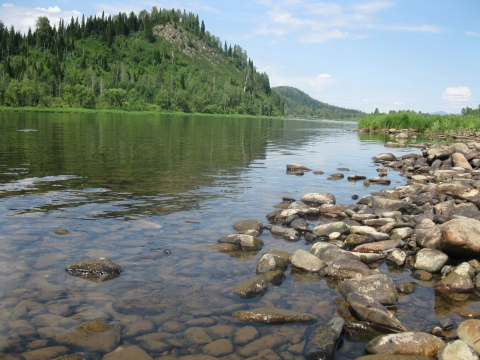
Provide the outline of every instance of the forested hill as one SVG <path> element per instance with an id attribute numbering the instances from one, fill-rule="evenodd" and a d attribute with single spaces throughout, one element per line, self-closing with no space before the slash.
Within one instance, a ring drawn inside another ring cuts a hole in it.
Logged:
<path id="1" fill-rule="evenodd" d="M 323 119 L 344 119 L 359 118 L 366 115 L 364 112 L 357 110 L 343 108 L 327 104 L 314 99 L 307 94 L 298 89 L 287 86 L 282 86 L 273 88 L 274 91 L 279 93 L 281 98 L 285 103 L 285 116 L 303 117 L 307 117 Z"/>
<path id="2" fill-rule="evenodd" d="M 6 106 L 73 107 L 108 109 L 197 112 L 206 113 L 266 115 L 283 115 L 283 103 L 278 94 L 271 91 L 268 75 L 257 71 L 253 62 L 239 45 L 228 44 L 210 33 L 196 14 L 179 11 L 153 8 L 149 11 L 111 16 L 73 18 L 66 21 L 61 20 L 58 27 L 52 26 L 46 17 L 37 18 L 36 28 L 24 34 L 7 27 L 0 21 L 0 104 Z"/>

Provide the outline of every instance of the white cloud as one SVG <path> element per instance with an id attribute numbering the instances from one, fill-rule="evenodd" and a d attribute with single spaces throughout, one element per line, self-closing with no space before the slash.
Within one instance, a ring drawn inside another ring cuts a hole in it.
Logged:
<path id="1" fill-rule="evenodd" d="M 365 38 L 374 31 L 386 31 L 432 33 L 437 33 L 443 30 L 438 26 L 422 24 L 400 24 L 394 25 L 382 23 L 377 17 L 380 12 L 396 5 L 392 2 L 384 0 L 368 1 L 355 5 L 341 5 L 336 3 L 316 2 L 310 2 L 306 0 L 279 0 L 274 2 L 269 0 L 256 0 L 257 4 L 266 7 L 265 16 L 251 36 L 268 35 L 283 36 L 287 34 L 293 34 L 297 36 L 299 41 L 305 43 L 319 43 L 332 40 L 345 39 L 358 39 Z"/>
<path id="2" fill-rule="evenodd" d="M 400 101 L 396 101 L 395 100 L 394 105 L 403 105 L 404 103 Z"/>
<path id="3" fill-rule="evenodd" d="M 471 100 L 471 91 L 469 87 L 461 86 L 457 87 L 448 87 L 442 94 L 442 99 L 447 101 L 454 102 L 466 102 Z"/>
<path id="4" fill-rule="evenodd" d="M 2 4 L 2 7 L 14 7 L 14 4 L 9 3 L 6 3 Z"/>
<path id="5" fill-rule="evenodd" d="M 49 7 L 48 9 L 44 8 L 39 8 L 41 7 L 34 8 L 37 10 L 39 10 L 52 13 L 57 13 L 61 12 L 61 9 L 57 6 L 53 7 Z"/>
<path id="6" fill-rule="evenodd" d="M 465 35 L 470 36 L 476 37 L 480 37 L 480 33 L 471 31 L 467 31 L 465 34 Z"/>
<path id="7" fill-rule="evenodd" d="M 21 6 L 4 6 L 12 4 L 2 4 L 2 20 L 7 27 L 14 26 L 16 31 L 19 31 L 23 33 L 27 33 L 29 28 L 34 30 L 36 25 L 36 20 L 41 16 L 45 16 L 49 18 L 51 26 L 52 25 L 58 26 L 59 20 L 62 19 L 69 21 L 71 17 L 81 17 L 82 14 L 76 10 L 63 10 L 57 6 L 45 8 L 29 8 Z"/>

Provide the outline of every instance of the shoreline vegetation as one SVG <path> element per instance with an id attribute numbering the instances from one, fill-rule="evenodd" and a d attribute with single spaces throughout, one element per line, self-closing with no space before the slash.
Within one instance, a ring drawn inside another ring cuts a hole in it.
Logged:
<path id="1" fill-rule="evenodd" d="M 413 111 L 393 112 L 386 114 L 381 113 L 368 115 L 360 119 L 358 125 L 359 131 L 365 132 L 374 131 L 372 132 L 393 129 L 401 130 L 404 129 L 412 129 L 420 133 L 425 133 L 429 135 L 443 134 L 448 135 L 454 135 L 457 133 L 468 133 L 480 131 L 480 111 L 474 110 L 469 113 L 462 109 L 462 115 L 438 115 L 419 113 Z"/>

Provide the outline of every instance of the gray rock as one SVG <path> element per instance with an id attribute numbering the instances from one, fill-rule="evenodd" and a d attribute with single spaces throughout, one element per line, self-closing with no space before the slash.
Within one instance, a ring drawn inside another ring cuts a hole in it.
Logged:
<path id="1" fill-rule="evenodd" d="M 344 222 L 334 222 L 332 223 L 322 224 L 317 226 L 313 229 L 313 233 L 318 236 L 327 236 L 334 232 L 338 232 L 342 234 L 346 234 L 350 232 L 350 226 L 349 226 Z"/>
<path id="2" fill-rule="evenodd" d="M 396 156 L 391 153 L 382 153 L 373 157 L 373 162 L 380 162 L 389 161 L 393 161 L 397 160 Z"/>
<path id="3" fill-rule="evenodd" d="M 122 268 L 111 260 L 103 258 L 96 259 L 90 259 L 77 262 L 73 264 L 67 266 L 65 270 L 71 275 L 83 278 L 90 281 L 99 282 L 112 279 L 118 276 L 121 272 Z"/>
<path id="4" fill-rule="evenodd" d="M 337 260 L 329 265 L 326 269 L 326 274 L 331 277 L 335 279 L 344 279 L 357 278 L 371 275 L 371 270 L 366 265 L 361 262 L 357 260 L 345 259 L 340 259 L 342 260 Z"/>
<path id="5" fill-rule="evenodd" d="M 297 249 L 293 255 L 291 260 L 292 266 L 303 270 L 309 272 L 318 272 L 327 265 L 321 260 L 314 255 L 306 251 L 301 249 Z"/>
<path id="6" fill-rule="evenodd" d="M 261 234 L 263 229 L 263 225 L 260 221 L 252 219 L 247 219 L 249 220 L 243 220 L 236 222 L 233 226 L 233 227 L 237 233 L 244 233 L 249 230 L 254 230 Z"/>
<path id="7" fill-rule="evenodd" d="M 441 231 L 439 226 L 435 225 L 432 221 L 428 219 L 424 219 L 417 226 L 414 231 L 416 235 L 416 240 L 419 246 L 426 248 L 431 248 L 438 249 L 440 246 Z"/>
<path id="8" fill-rule="evenodd" d="M 336 347 L 342 333 L 345 322 L 341 317 L 334 317 L 326 324 L 319 323 L 315 325 L 313 332 L 308 341 L 305 348 L 304 356 L 309 359 L 316 359 L 329 360 L 333 358 Z"/>
<path id="9" fill-rule="evenodd" d="M 409 237 L 413 234 L 413 229 L 412 229 L 408 227 L 404 227 L 400 228 L 397 228 L 393 230 L 390 234 L 390 239 L 393 240 L 399 239 L 401 240 L 405 239 Z"/>
<path id="10" fill-rule="evenodd" d="M 433 273 L 440 271 L 447 261 L 449 256 L 438 250 L 426 248 L 421 250 L 416 254 L 415 259 L 414 268 L 417 269 L 423 270 L 428 272 Z"/>
<path id="11" fill-rule="evenodd" d="M 454 166 L 457 167 L 461 167 L 468 170 L 472 170 L 472 167 L 468 161 L 463 154 L 459 153 L 456 153 L 452 154 L 452 161 Z"/>
<path id="12" fill-rule="evenodd" d="M 391 180 L 387 178 L 383 177 L 374 177 L 369 179 L 370 183 L 374 184 L 373 183 L 381 185 L 389 185 L 391 184 Z"/>
<path id="13" fill-rule="evenodd" d="M 269 271 L 282 270 L 282 271 L 286 269 L 287 265 L 286 261 L 282 257 L 272 254 L 264 254 L 257 265 L 256 270 L 257 274 L 261 274 L 266 272 Z"/>
<path id="14" fill-rule="evenodd" d="M 309 229 L 308 226 L 307 221 L 303 218 L 299 218 L 292 221 L 289 226 L 294 229 L 298 231 L 305 231 Z"/>
<path id="15" fill-rule="evenodd" d="M 299 210 L 307 210 L 309 207 L 305 202 L 301 201 L 293 201 L 288 207 L 288 209 Z"/>
<path id="16" fill-rule="evenodd" d="M 336 200 L 333 194 L 329 193 L 308 193 L 310 194 L 305 194 L 300 200 L 308 204 L 309 204 L 313 203 L 319 206 L 325 204 L 335 204 Z"/>
<path id="17" fill-rule="evenodd" d="M 340 260 L 348 260 L 357 261 L 358 259 L 355 255 L 351 253 L 336 246 L 335 246 L 328 248 L 319 255 L 317 255 L 325 264 L 329 266 L 335 262 L 339 261 Z"/>
<path id="18" fill-rule="evenodd" d="M 227 243 L 235 245 L 245 250 L 258 250 L 262 248 L 264 244 L 260 238 L 248 235 L 240 234 L 231 234 L 218 239 L 218 243 Z"/>
<path id="19" fill-rule="evenodd" d="M 339 286 L 339 292 L 346 297 L 353 292 L 369 296 L 378 301 L 383 305 L 393 305 L 397 303 L 398 295 L 395 286 L 390 278 L 383 274 L 367 276 L 357 279 L 349 279 L 342 282 Z"/>
<path id="20" fill-rule="evenodd" d="M 402 250 L 398 249 L 394 249 L 387 257 L 387 261 L 397 266 L 403 266 L 405 262 L 406 258 L 406 253 Z"/>
<path id="21" fill-rule="evenodd" d="M 300 171 L 298 170 L 305 171 L 310 171 L 312 170 L 302 165 L 294 163 L 287 163 L 286 168 L 287 171 Z"/>
<path id="22" fill-rule="evenodd" d="M 379 197 L 374 200 L 373 207 L 374 212 L 377 216 L 381 217 L 383 213 L 388 212 L 395 211 L 399 211 L 403 213 L 401 214 L 416 215 L 422 213 L 422 210 L 414 205 L 407 202 L 403 200 L 397 200 Z"/>
<path id="23" fill-rule="evenodd" d="M 404 332 L 408 330 L 399 320 L 392 315 L 388 309 L 375 299 L 369 296 L 355 292 L 350 292 L 347 297 L 348 302 L 360 318 L 379 327 L 393 331 Z"/>
<path id="24" fill-rule="evenodd" d="M 242 298 L 252 298 L 262 296 L 265 292 L 268 287 L 268 283 L 263 277 L 257 276 L 257 277 L 244 281 L 234 287 L 234 292 Z"/>
<path id="25" fill-rule="evenodd" d="M 370 253 L 374 252 L 376 253 L 380 253 L 404 246 L 405 243 L 401 240 L 386 240 L 382 241 L 378 241 L 373 243 L 368 243 L 357 246 L 353 251 L 355 252 Z"/>
<path id="26" fill-rule="evenodd" d="M 435 291 L 438 293 L 466 293 L 473 292 L 475 289 L 472 279 L 473 275 L 473 270 L 468 263 L 464 262 L 458 266 L 449 274 L 438 283 L 435 287 Z"/>

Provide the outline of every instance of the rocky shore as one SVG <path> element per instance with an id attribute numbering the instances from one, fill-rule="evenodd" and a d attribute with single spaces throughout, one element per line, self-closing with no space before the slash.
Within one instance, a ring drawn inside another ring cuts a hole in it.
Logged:
<path id="1" fill-rule="evenodd" d="M 386 190 L 379 196 L 365 196 L 352 205 L 337 205 L 334 193 L 306 193 L 299 201 L 286 197 L 267 217 L 269 224 L 263 227 L 258 220 L 241 221 L 233 226 L 239 234 L 220 238 L 218 250 L 225 251 L 252 248 L 227 239 L 241 238 L 246 243 L 262 246 L 261 240 L 255 237 L 265 228 L 289 241 L 304 240 L 312 244 L 310 251 L 299 249 L 293 253 L 285 253 L 278 249 L 269 249 L 258 262 L 255 276 L 236 286 L 234 292 L 241 298 L 251 298 L 264 295 L 270 286 L 280 286 L 286 269 L 333 279 L 332 285 L 339 295 L 336 299 L 337 310 L 330 322 L 316 324 L 302 354 L 309 359 L 332 359 L 342 335 L 366 342 L 364 359 L 479 359 L 480 327 L 480 311 L 463 311 L 462 316 L 469 319 L 457 324 L 440 313 L 427 329 L 409 329 L 395 317 L 396 312 L 401 312 L 405 297 L 416 290 L 418 284 L 432 288 L 455 306 L 478 301 L 480 293 L 480 218 L 480 142 L 467 142 L 443 146 L 425 145 L 421 154 L 408 154 L 398 157 L 390 153 L 382 153 L 373 158 L 380 174 L 385 174 L 394 169 L 403 173 L 408 180 L 406 185 Z M 261 308 L 235 313 L 240 320 L 265 323 L 306 322 L 309 314 L 289 314 L 282 317 L 282 310 Z M 412 281 L 395 282 L 378 268 L 384 262 L 401 272 L 410 268 Z M 287 164 L 287 172 L 304 172 L 312 170 L 298 164 Z M 322 219 L 321 224 L 310 229 L 308 219 Z M 348 177 L 350 181 L 366 179 L 361 174 Z M 229 248 L 221 247 L 228 242 Z"/>

